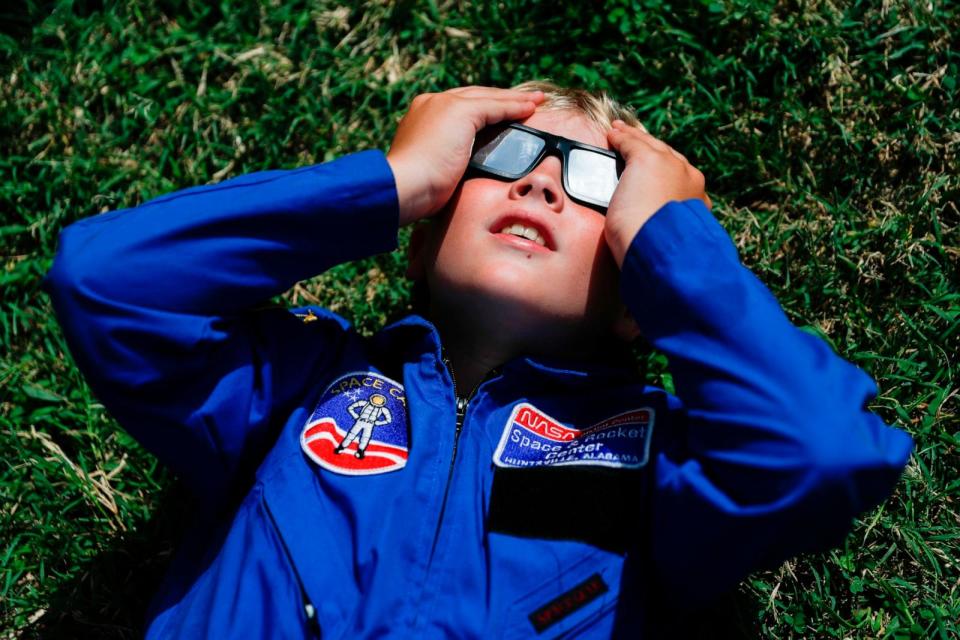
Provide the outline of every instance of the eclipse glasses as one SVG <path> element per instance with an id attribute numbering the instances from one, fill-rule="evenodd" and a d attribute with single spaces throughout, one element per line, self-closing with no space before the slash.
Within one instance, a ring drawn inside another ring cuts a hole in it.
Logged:
<path id="1" fill-rule="evenodd" d="M 530 173 L 548 155 L 560 156 L 562 167 L 562 186 L 567 195 L 576 201 L 596 208 L 605 213 L 625 165 L 623 158 L 615 152 L 558 136 L 516 123 L 485 128 L 477 135 L 469 167 L 484 173 L 509 180 L 516 180 Z"/>

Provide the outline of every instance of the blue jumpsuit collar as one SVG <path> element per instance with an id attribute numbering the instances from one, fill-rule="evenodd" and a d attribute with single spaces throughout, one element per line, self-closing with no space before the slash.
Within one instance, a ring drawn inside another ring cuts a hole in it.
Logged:
<path id="1" fill-rule="evenodd" d="M 581 379 L 639 377 L 636 367 L 628 357 L 619 357 L 612 355 L 605 359 L 599 357 L 592 360 L 575 360 L 559 357 L 521 355 L 514 358 L 500 366 L 496 370 L 523 375 L 535 375 L 566 380 Z M 431 321 L 417 314 L 411 314 L 385 327 L 380 337 L 398 345 L 406 343 L 408 348 L 412 348 L 410 333 L 421 332 L 437 362 L 444 362 L 443 344 L 437 328 Z M 405 340 L 396 340 L 395 333 L 405 334 Z M 424 346 L 419 342 L 418 347 Z"/>

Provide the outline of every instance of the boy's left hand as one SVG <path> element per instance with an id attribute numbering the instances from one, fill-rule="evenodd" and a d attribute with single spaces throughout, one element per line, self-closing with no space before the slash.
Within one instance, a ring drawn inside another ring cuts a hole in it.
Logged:
<path id="1" fill-rule="evenodd" d="M 626 165 L 608 208 L 605 223 L 605 238 L 618 265 L 621 266 L 630 244 L 644 223 L 669 201 L 696 198 L 702 200 L 708 208 L 712 208 L 712 202 L 705 192 L 705 176 L 689 163 L 684 156 L 645 131 L 616 120 L 608 134 L 608 139 L 612 147 L 624 157 Z"/>

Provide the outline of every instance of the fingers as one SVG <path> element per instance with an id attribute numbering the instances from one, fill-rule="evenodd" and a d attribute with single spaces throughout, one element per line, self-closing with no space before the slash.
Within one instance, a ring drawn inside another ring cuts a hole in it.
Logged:
<path id="1" fill-rule="evenodd" d="M 542 91 L 525 91 L 478 86 L 469 86 L 453 89 L 447 92 L 465 100 L 472 112 L 474 124 L 477 129 L 506 120 L 514 120 L 526 118 L 532 114 L 545 97 Z"/>
<path id="2" fill-rule="evenodd" d="M 528 116 L 534 111 L 536 106 L 542 103 L 545 98 L 543 91 L 521 91 L 488 87 L 470 86 L 450 90 L 445 92 L 463 100 L 472 107 L 478 107 L 483 111 L 489 112 L 492 116 L 483 118 L 478 124 L 482 126 L 495 123 L 507 118 L 520 118 Z"/>
<path id="3" fill-rule="evenodd" d="M 705 191 L 705 175 L 690 163 L 685 156 L 644 130 L 630 126 L 620 120 L 615 120 L 612 124 L 612 128 L 608 133 L 608 141 L 625 159 L 628 165 L 635 164 L 643 166 L 642 173 L 654 175 L 673 184 L 676 188 L 690 196 L 702 199 L 708 208 L 712 208 L 712 201 Z"/>
<path id="4" fill-rule="evenodd" d="M 490 98 L 530 100 L 532 99 L 536 102 L 542 102 L 544 95 L 542 91 L 529 91 L 480 86 L 466 86 L 448 90 L 446 92 L 465 97 Z"/>
<path id="5" fill-rule="evenodd" d="M 472 107 L 476 108 L 476 114 L 475 125 L 478 131 L 484 127 L 506 120 L 517 120 L 525 118 L 533 114 L 538 104 L 530 99 L 524 101 L 509 99 L 487 99 L 474 101 Z"/>
<path id="6" fill-rule="evenodd" d="M 448 108 L 456 103 L 462 107 L 468 105 L 485 104 L 489 105 L 491 101 L 502 101 L 523 104 L 529 102 L 539 105 L 545 98 L 543 91 L 524 91 L 504 89 L 489 87 L 472 87 L 461 87 L 438 93 L 424 93 L 416 95 L 411 102 L 411 107 L 421 107 L 426 104 L 444 104 Z"/>
<path id="7" fill-rule="evenodd" d="M 636 127 L 631 127 L 621 120 L 614 120 L 612 124 L 613 129 L 609 132 L 611 136 L 611 142 L 615 138 L 627 143 L 631 140 L 635 140 L 642 143 L 646 146 L 660 152 L 672 151 L 675 155 L 682 157 L 664 142 L 656 138 L 647 132 Z"/>
<path id="8" fill-rule="evenodd" d="M 454 115 L 472 123 L 475 130 L 506 120 L 518 120 L 530 116 L 545 99 L 543 91 L 525 91 L 476 86 L 454 88 L 440 93 L 428 93 L 416 95 L 411 104 L 411 110 L 425 113 Z"/>
<path id="9" fill-rule="evenodd" d="M 635 153 L 643 148 L 637 147 L 635 141 L 649 148 L 662 153 L 668 152 L 674 157 L 695 171 L 685 156 L 652 135 L 644 129 L 630 126 L 620 120 L 616 120 L 612 123 L 613 129 L 609 132 L 611 143 L 615 144 L 619 151 L 622 145 L 628 147 L 627 152 L 633 151 Z M 621 153 L 627 159 L 627 154 L 621 149 Z"/>

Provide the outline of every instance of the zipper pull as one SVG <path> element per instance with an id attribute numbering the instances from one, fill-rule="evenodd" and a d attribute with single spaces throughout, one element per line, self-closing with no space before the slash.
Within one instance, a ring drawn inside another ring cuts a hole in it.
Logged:
<path id="1" fill-rule="evenodd" d="M 307 628 L 311 631 L 313 636 L 318 639 L 322 637 L 322 633 L 319 625 L 319 621 L 317 617 L 315 607 L 307 600 L 304 594 L 304 610 L 307 620 Z"/>
<path id="2" fill-rule="evenodd" d="M 456 400 L 456 430 L 458 434 L 462 428 L 468 404 L 468 400 L 458 396 Z"/>

